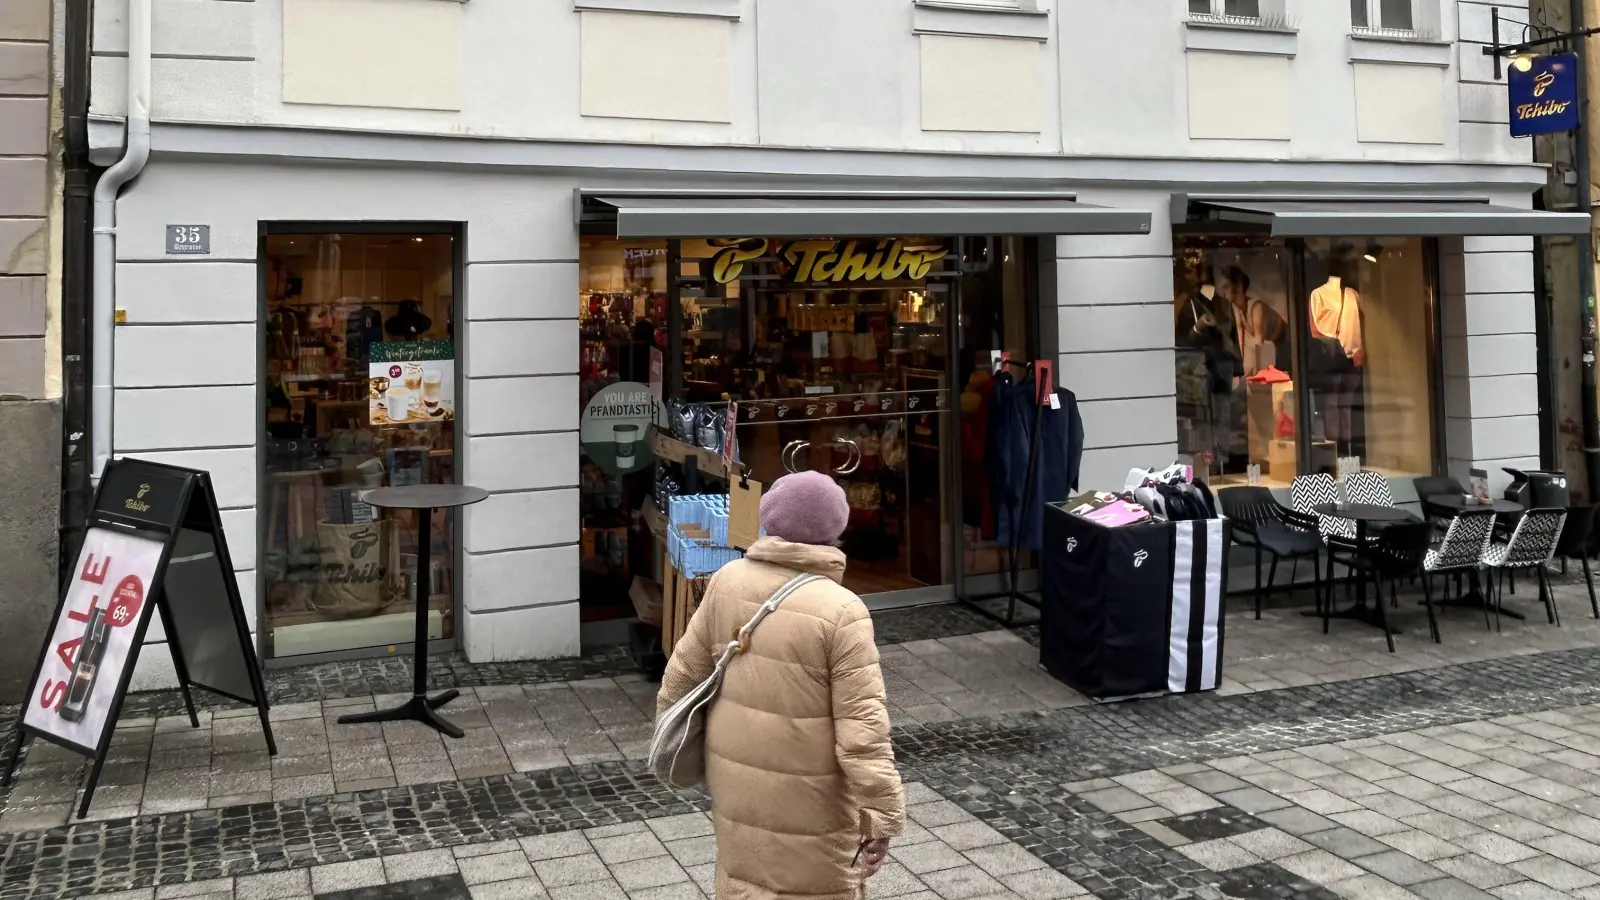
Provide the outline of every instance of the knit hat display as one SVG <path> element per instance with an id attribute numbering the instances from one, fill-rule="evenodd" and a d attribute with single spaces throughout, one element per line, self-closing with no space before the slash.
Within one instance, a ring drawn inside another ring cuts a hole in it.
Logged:
<path id="1" fill-rule="evenodd" d="M 779 477 L 762 496 L 760 504 L 760 523 L 767 535 L 795 543 L 819 545 L 834 545 L 843 533 L 849 521 L 850 510 L 845 493 L 830 477 L 818 471 L 806 471 Z"/>

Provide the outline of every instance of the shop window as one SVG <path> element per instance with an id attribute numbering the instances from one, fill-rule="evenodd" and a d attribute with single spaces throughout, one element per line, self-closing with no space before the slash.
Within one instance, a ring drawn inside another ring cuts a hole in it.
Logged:
<path id="1" fill-rule="evenodd" d="M 580 616 L 585 622 L 615 619 L 634 615 L 630 594 L 635 578 L 654 579 L 653 538 L 642 518 L 643 505 L 652 492 L 653 457 L 639 449 L 643 432 L 653 417 L 648 410 L 642 416 L 631 413 L 642 393 L 660 397 L 660 370 L 652 381 L 652 360 L 662 366 L 667 345 L 667 245 L 661 241 L 628 242 L 584 237 L 580 245 L 580 395 L 583 435 L 580 469 L 581 550 L 580 555 Z"/>
<path id="2" fill-rule="evenodd" d="M 1396 477 L 1432 474 L 1437 436 L 1434 428 L 1435 310 L 1425 242 L 1419 238 L 1316 239 L 1290 244 L 1252 236 L 1186 237 L 1176 258 L 1175 331 L 1179 450 L 1221 484 L 1253 481 L 1283 488 L 1301 471 L 1338 473 L 1340 459 L 1357 458 L 1361 467 Z"/>
<path id="3" fill-rule="evenodd" d="M 1295 423 L 1293 345 L 1289 299 L 1290 261 L 1287 248 L 1249 238 L 1191 240 L 1177 256 L 1175 318 L 1179 449 L 1216 478 L 1244 481 L 1254 465 L 1266 481 L 1287 484 L 1297 472 L 1298 434 Z"/>
<path id="4" fill-rule="evenodd" d="M 430 637 L 440 641 L 454 636 L 457 547 L 453 515 L 433 516 L 428 584 L 416 585 L 416 513 L 378 510 L 362 501 L 364 491 L 382 486 L 454 482 L 458 385 L 454 350 L 455 242 L 449 233 L 275 233 L 265 237 L 265 453 L 261 566 L 269 653 L 277 658 L 352 651 L 407 643 L 413 639 L 418 588 L 431 609 Z"/>
<path id="5" fill-rule="evenodd" d="M 1433 404 L 1434 310 L 1422 238 L 1377 238 L 1373 239 L 1313 239 L 1306 242 L 1305 283 L 1308 290 L 1309 336 L 1305 353 L 1314 451 L 1360 457 L 1363 467 L 1394 476 L 1432 474 L 1434 466 Z"/>

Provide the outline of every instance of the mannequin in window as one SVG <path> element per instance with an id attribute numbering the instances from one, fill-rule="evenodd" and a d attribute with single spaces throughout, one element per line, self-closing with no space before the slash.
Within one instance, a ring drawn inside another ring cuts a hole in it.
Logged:
<path id="1" fill-rule="evenodd" d="M 1232 306 L 1213 283 L 1203 283 L 1191 293 L 1177 297 L 1177 336 L 1179 345 L 1201 351 L 1204 357 L 1209 398 L 1208 421 L 1210 432 L 1210 448 L 1219 462 L 1229 463 L 1236 449 L 1245 452 L 1244 413 L 1234 408 L 1235 390 L 1243 373 L 1243 362 L 1237 341 L 1238 327 L 1232 315 Z"/>
<path id="2" fill-rule="evenodd" d="M 1282 314 L 1250 292 L 1251 279 L 1239 266 L 1232 266 L 1226 272 L 1221 292 L 1231 305 L 1233 318 L 1237 324 L 1237 343 L 1244 362 L 1243 374 L 1250 375 L 1264 366 L 1258 348 L 1265 344 L 1272 344 L 1274 351 L 1274 365 L 1287 372 L 1291 370 L 1283 341 L 1287 333 L 1287 323 Z"/>
<path id="3" fill-rule="evenodd" d="M 1361 387 L 1365 353 L 1362 337 L 1361 297 L 1351 269 L 1339 264 L 1333 264 L 1327 281 L 1313 290 L 1309 299 L 1309 327 L 1311 339 L 1308 356 L 1311 373 L 1310 386 L 1323 422 L 1325 438 L 1338 444 L 1341 453 L 1352 450 L 1357 438 L 1353 412 Z"/>

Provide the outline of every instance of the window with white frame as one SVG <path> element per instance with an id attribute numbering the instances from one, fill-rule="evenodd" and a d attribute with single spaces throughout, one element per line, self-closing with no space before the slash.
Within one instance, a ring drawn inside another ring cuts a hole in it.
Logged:
<path id="1" fill-rule="evenodd" d="M 1257 19 L 1261 17 L 1261 0 L 1189 0 L 1189 11 L 1191 15 L 1197 16 Z"/>
<path id="2" fill-rule="evenodd" d="M 1350 0 L 1353 29 L 1360 30 L 1409 33 L 1417 30 L 1414 0 Z"/>

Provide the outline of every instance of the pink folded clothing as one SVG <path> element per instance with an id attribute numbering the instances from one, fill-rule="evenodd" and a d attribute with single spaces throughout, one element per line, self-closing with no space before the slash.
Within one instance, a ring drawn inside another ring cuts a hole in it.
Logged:
<path id="1" fill-rule="evenodd" d="M 1106 527 L 1120 527 L 1150 520 L 1150 513 L 1142 506 L 1124 501 L 1117 501 L 1081 516 L 1086 520 L 1091 521 Z"/>

